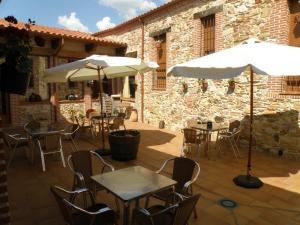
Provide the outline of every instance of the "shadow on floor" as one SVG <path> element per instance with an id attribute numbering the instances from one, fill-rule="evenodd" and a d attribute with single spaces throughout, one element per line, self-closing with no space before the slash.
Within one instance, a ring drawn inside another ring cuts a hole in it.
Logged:
<path id="1" fill-rule="evenodd" d="M 233 184 L 232 178 L 241 173 L 245 172 L 246 158 L 236 161 L 230 150 L 224 145 L 224 154 L 216 156 L 209 160 L 202 155 L 200 159 L 201 174 L 194 186 L 194 191 L 203 194 L 197 206 L 199 217 L 196 221 L 192 217 L 189 224 L 196 225 L 221 225 L 226 224 L 239 225 L 270 224 L 274 225 L 291 224 L 299 224 L 300 220 L 299 162 L 271 156 L 263 153 L 255 152 L 253 156 L 254 168 L 253 173 L 261 177 L 265 184 L 261 189 L 251 190 L 238 187 Z M 8 173 L 9 191 L 9 197 L 12 213 L 12 224 L 17 225 L 59 225 L 63 223 L 55 202 L 49 191 L 50 185 L 56 184 L 68 188 L 72 186 L 73 176 L 68 168 L 63 168 L 60 161 L 51 157 L 46 159 L 46 172 L 42 173 L 39 159 L 37 154 L 35 165 L 30 165 L 21 157 L 17 157 Z M 182 137 L 173 133 L 150 129 L 141 129 L 142 139 L 137 159 L 126 162 L 118 162 L 108 157 L 104 158 L 113 164 L 116 169 L 137 165 L 143 166 L 152 170 L 158 170 L 165 159 L 179 155 Z M 218 200 L 228 198 L 237 202 L 238 207 L 234 209 L 226 209 L 218 205 Z M 105 192 L 101 192 L 98 197 L 99 201 L 104 202 L 114 207 L 114 198 Z M 88 150 L 95 146 L 80 140 L 80 148 Z M 65 144 L 65 157 L 72 152 L 69 146 Z M 166 167 L 166 175 L 171 175 L 171 167 Z M 246 156 L 246 151 L 242 149 L 242 154 Z M 152 200 L 152 204 L 159 203 Z"/>

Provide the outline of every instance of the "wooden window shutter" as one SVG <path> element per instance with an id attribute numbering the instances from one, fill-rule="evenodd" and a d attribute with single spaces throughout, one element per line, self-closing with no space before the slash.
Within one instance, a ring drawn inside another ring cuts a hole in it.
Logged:
<path id="1" fill-rule="evenodd" d="M 207 55 L 215 52 L 215 14 L 214 14 L 201 18 L 202 28 L 202 34 L 203 42 L 202 51 L 202 55 Z"/>

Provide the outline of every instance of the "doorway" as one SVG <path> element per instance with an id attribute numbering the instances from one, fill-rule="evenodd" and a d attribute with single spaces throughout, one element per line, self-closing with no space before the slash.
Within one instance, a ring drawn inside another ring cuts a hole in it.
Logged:
<path id="1" fill-rule="evenodd" d="M 11 123 L 10 110 L 10 101 L 9 94 L 3 91 L 1 91 L 0 94 L 0 102 L 1 102 L 0 106 L 0 110 L 1 124 L 7 124 Z"/>

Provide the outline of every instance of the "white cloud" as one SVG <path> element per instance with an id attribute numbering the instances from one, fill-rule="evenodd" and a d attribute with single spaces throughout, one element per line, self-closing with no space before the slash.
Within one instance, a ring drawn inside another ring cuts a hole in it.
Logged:
<path id="1" fill-rule="evenodd" d="M 134 17 L 139 13 L 153 9 L 157 7 L 156 3 L 152 0 L 98 0 L 99 4 L 112 8 L 118 11 L 121 16 L 127 20 L 132 18 L 133 17 Z"/>
<path id="2" fill-rule="evenodd" d="M 112 22 L 111 23 L 111 18 L 109 17 L 104 17 L 103 19 L 98 21 L 96 24 L 96 26 L 97 26 L 99 30 L 104 30 L 114 27 L 116 24 Z"/>
<path id="3" fill-rule="evenodd" d="M 58 23 L 62 26 L 70 30 L 74 30 L 78 31 L 87 32 L 89 31 L 87 26 L 83 25 L 80 20 L 80 19 L 76 17 L 76 13 L 71 11 L 70 16 L 65 15 L 63 16 L 59 16 L 58 19 Z"/>

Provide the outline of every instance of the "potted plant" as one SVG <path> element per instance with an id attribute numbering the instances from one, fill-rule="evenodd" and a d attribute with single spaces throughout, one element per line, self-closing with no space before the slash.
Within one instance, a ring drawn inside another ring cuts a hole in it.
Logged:
<path id="1" fill-rule="evenodd" d="M 5 62 L 1 66 L 1 90 L 11 93 L 24 95 L 27 89 L 29 82 L 30 74 L 32 70 L 32 61 L 29 56 L 31 51 L 30 39 L 28 31 L 28 27 L 30 27 L 31 21 L 29 25 L 27 24 L 25 29 L 20 30 L 14 27 L 17 21 L 13 16 L 9 16 L 4 19 L 11 23 L 11 26 L 7 27 L 3 33 L 1 34 L 5 41 L 2 43 L 0 43 L 0 57 L 5 57 Z"/>
<path id="2" fill-rule="evenodd" d="M 206 91 L 208 87 L 208 83 L 206 79 L 199 79 L 198 82 L 199 86 L 201 86 L 202 91 L 205 92 Z"/>
<path id="3" fill-rule="evenodd" d="M 138 150 L 140 141 L 140 132 L 136 130 L 117 130 L 119 131 L 110 132 L 108 136 L 109 136 L 109 142 L 111 151 L 111 155 L 113 159 L 121 161 L 125 161 L 135 159 L 137 155 Z"/>
<path id="4" fill-rule="evenodd" d="M 232 78 L 228 80 L 228 86 L 229 84 L 228 88 L 231 90 L 234 90 L 235 88 L 235 80 Z"/>
<path id="5" fill-rule="evenodd" d="M 188 89 L 188 84 L 187 83 L 183 81 L 181 84 L 182 84 L 182 89 L 183 93 L 187 93 Z"/>

